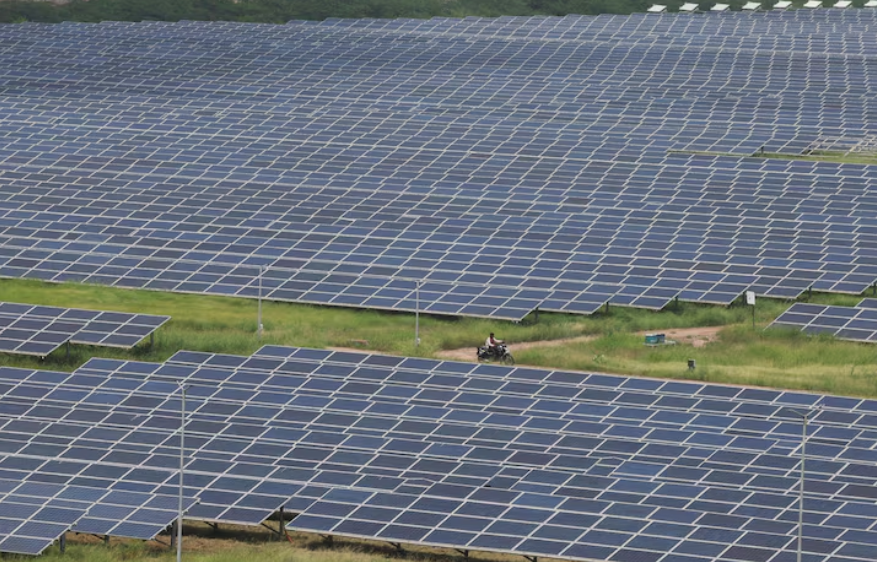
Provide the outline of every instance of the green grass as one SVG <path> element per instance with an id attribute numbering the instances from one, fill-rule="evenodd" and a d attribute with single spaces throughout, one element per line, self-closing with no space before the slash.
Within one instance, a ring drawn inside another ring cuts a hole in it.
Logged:
<path id="1" fill-rule="evenodd" d="M 181 349 L 248 355 L 265 344 L 317 347 L 355 347 L 359 341 L 367 341 L 366 350 L 409 356 L 433 356 L 441 350 L 463 348 L 476 348 L 491 330 L 510 343 L 519 363 L 540 366 L 755 385 L 877 397 L 877 346 L 810 337 L 794 332 L 762 329 L 790 305 L 786 302 L 760 298 L 756 310 L 756 330 L 751 329 L 751 308 L 740 304 L 724 307 L 678 303 L 660 312 L 614 307 L 589 317 L 543 313 L 519 323 L 467 318 L 452 318 L 420 315 L 421 346 L 414 346 L 414 314 L 268 302 L 263 303 L 264 336 L 259 340 L 256 333 L 257 304 L 255 300 L 115 289 L 77 284 L 54 284 L 25 280 L 0 280 L 0 300 L 72 307 L 172 315 L 173 319 L 157 332 L 154 348 L 143 343 L 132 351 L 72 345 L 69 359 L 61 348 L 45 360 L 8 355 L 0 356 L 0 364 L 42 369 L 73 370 L 92 356 L 162 361 Z M 645 347 L 640 332 L 723 325 L 719 341 L 697 349 L 689 345 Z M 515 351 L 515 343 L 568 338 L 591 334 L 590 341 Z M 810 302 L 855 306 L 861 296 L 813 294 Z M 693 372 L 687 370 L 687 359 L 695 359 L 699 367 Z"/>
<path id="2" fill-rule="evenodd" d="M 796 331 L 778 330 L 764 331 L 760 325 L 753 333 L 751 325 L 738 324 L 722 329 L 719 341 L 697 348 L 686 345 L 672 345 L 657 347 L 644 347 L 642 336 L 625 333 L 605 334 L 592 341 L 568 346 L 561 351 L 550 348 L 524 350 L 515 356 L 520 363 L 640 375 L 664 378 L 691 379 L 711 382 L 795 389 L 843 395 L 877 396 L 877 346 L 840 341 L 827 337 L 810 337 Z M 694 359 L 697 366 L 693 372 L 688 370 L 688 359 Z"/>

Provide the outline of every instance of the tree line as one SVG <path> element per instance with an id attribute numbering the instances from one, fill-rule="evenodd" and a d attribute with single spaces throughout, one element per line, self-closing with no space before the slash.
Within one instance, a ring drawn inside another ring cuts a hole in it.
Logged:
<path id="1" fill-rule="evenodd" d="M 0 22 L 51 22 L 74 21 L 88 22 L 111 21 L 146 21 L 213 20 L 276 23 L 284 23 L 290 20 L 321 20 L 332 17 L 341 18 L 414 18 L 479 16 L 483 17 L 581 14 L 591 15 L 605 13 L 626 14 L 645 11 L 652 3 L 665 3 L 672 10 L 686 0 L 655 1 L 649 0 L 236 0 L 76 0 L 63 4 L 40 1 L 0 0 Z M 746 0 L 731 0 L 732 8 L 738 8 Z M 715 1 L 701 3 L 704 9 L 709 9 Z"/>

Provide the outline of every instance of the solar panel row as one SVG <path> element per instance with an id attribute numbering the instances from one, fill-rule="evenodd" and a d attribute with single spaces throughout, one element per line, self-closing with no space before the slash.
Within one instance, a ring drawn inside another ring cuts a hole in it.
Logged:
<path id="1" fill-rule="evenodd" d="M 795 303 L 775 320 L 768 327 L 791 327 L 798 328 L 805 333 L 812 334 L 830 334 L 840 339 L 872 343 L 877 342 L 877 309 L 867 306 L 875 299 L 865 299 L 860 307 L 851 307 L 820 305 L 805 303 Z"/>
<path id="2" fill-rule="evenodd" d="M 149 540 L 155 537 L 177 518 L 177 497 L 125 491 L 112 491 L 91 487 L 70 486 L 34 478 L 33 473 L 22 473 L 23 479 L 0 479 L 0 552 L 36 555 L 40 554 L 62 535 L 70 530 L 82 533 Z M 0 454 L 0 461 L 4 466 L 4 475 L 14 475 L 8 468 L 8 456 Z M 192 498 L 184 498 L 184 510 L 193 505 Z"/>
<path id="3" fill-rule="evenodd" d="M 171 318 L 166 316 L 74 309 L 5 302 L 0 302 L 0 352 L 45 357 L 66 343 L 127 348 L 132 348 Z"/>

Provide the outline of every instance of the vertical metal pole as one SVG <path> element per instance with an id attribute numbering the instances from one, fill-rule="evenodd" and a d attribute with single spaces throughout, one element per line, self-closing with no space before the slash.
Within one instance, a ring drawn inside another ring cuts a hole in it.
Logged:
<path id="1" fill-rule="evenodd" d="M 756 321 L 755 306 L 753 303 L 752 308 L 752 325 L 754 331 L 756 328 Z"/>
<path id="2" fill-rule="evenodd" d="M 801 459 L 800 489 L 799 492 L 799 512 L 798 545 L 797 562 L 802 562 L 803 520 L 804 487 L 805 481 L 805 460 L 806 452 L 807 430 L 808 418 L 809 414 L 803 416 L 802 444 Z"/>
<path id="3" fill-rule="evenodd" d="M 258 308 L 257 331 L 257 336 L 261 339 L 263 329 L 262 318 L 262 283 L 263 267 L 261 266 L 259 267 L 258 290 Z"/>
<path id="4" fill-rule="evenodd" d="M 181 384 L 181 392 L 182 396 L 180 434 L 180 455 L 179 478 L 178 505 L 178 514 L 176 530 L 176 544 L 177 552 L 176 558 L 177 562 L 181 562 L 182 548 L 183 501 L 184 483 L 184 452 L 186 401 L 186 388 L 184 384 Z"/>
<path id="5" fill-rule="evenodd" d="M 420 283 L 419 279 L 416 283 L 415 293 L 416 299 L 415 325 L 415 347 L 419 346 L 420 342 L 419 333 L 419 307 L 420 309 L 419 300 L 419 295 Z"/>

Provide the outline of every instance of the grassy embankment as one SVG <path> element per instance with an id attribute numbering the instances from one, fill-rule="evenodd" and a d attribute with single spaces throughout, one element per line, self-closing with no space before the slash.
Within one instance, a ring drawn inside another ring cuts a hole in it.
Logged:
<path id="1" fill-rule="evenodd" d="M 519 363 L 542 366 L 799 389 L 841 394 L 877 396 L 877 346 L 810 337 L 792 331 L 763 330 L 789 303 L 760 298 L 756 311 L 756 330 L 751 327 L 751 309 L 745 306 L 720 307 L 684 304 L 659 312 L 618 308 L 589 317 L 542 313 L 538 322 L 530 318 L 520 324 L 479 319 L 456 319 L 421 315 L 421 347 L 413 346 L 414 314 L 409 314 L 267 302 L 263 303 L 264 334 L 261 340 L 255 334 L 257 302 L 245 299 L 124 290 L 75 284 L 58 285 L 32 281 L 1 280 L 0 300 L 73 307 L 173 315 L 173 320 L 156 333 L 156 345 L 151 350 L 144 344 L 132 351 L 93 347 L 72 346 L 69 360 L 61 349 L 45 360 L 0 355 L 2 364 L 35 368 L 72 370 L 92 356 L 131 358 L 144 361 L 161 361 L 181 349 L 249 355 L 264 344 L 316 347 L 353 347 L 360 340 L 369 342 L 363 349 L 401 355 L 430 356 L 442 350 L 477 346 L 491 330 L 512 344 L 590 335 L 592 339 L 551 347 L 523 349 L 516 353 Z M 645 347 L 640 332 L 723 325 L 718 341 L 696 348 L 689 345 Z M 814 294 L 812 301 L 853 306 L 861 297 Z M 688 358 L 697 360 L 696 371 L 686 370 Z"/>

